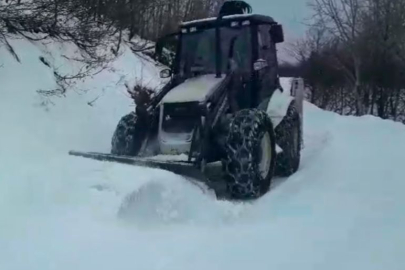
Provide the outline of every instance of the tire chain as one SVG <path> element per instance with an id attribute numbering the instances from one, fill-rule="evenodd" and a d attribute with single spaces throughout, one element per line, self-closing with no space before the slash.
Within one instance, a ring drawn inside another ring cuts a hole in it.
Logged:
<path id="1" fill-rule="evenodd" d="M 295 130 L 297 125 L 296 121 L 300 121 L 299 116 L 297 119 L 296 116 L 299 115 L 296 106 L 292 103 L 288 109 L 287 113 L 283 120 L 280 123 L 275 130 L 277 141 L 279 145 L 282 149 L 287 149 L 292 151 L 296 151 L 297 149 L 292 149 L 293 146 L 289 140 L 293 134 L 292 134 Z M 288 167 L 291 165 L 287 164 L 288 160 L 286 156 L 283 153 L 277 160 L 276 171 L 277 169 L 278 174 L 284 174 L 292 169 Z M 300 134 L 299 143 L 300 149 L 297 151 L 300 151 L 302 147 L 302 143 L 301 132 L 302 132 L 299 128 L 299 136 Z M 291 173 L 286 173 L 289 174 Z"/>
<path id="2" fill-rule="evenodd" d="M 127 155 L 131 153 L 134 141 L 135 128 L 137 120 L 137 116 L 135 112 L 131 112 L 131 113 L 123 117 L 118 124 L 113 136 L 112 141 L 112 149 L 111 153 L 117 155 Z"/>
<path id="3" fill-rule="evenodd" d="M 247 197 L 256 197 L 261 195 L 262 191 L 262 181 L 264 180 L 258 171 L 259 161 L 257 156 L 253 156 L 255 152 L 255 148 L 260 145 L 260 139 L 267 130 L 259 125 L 268 124 L 268 118 L 265 112 L 260 110 L 255 109 L 253 110 L 245 110 L 238 112 L 230 125 L 229 132 L 226 145 L 227 159 L 224 160 L 225 177 L 229 190 L 234 196 L 246 198 Z"/>

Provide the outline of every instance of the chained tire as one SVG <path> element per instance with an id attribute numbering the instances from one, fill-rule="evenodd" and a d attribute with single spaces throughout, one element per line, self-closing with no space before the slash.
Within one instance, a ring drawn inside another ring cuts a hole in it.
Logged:
<path id="1" fill-rule="evenodd" d="M 223 171 L 228 193 L 234 199 L 255 199 L 263 195 L 269 190 L 274 171 L 276 158 L 275 137 L 272 122 L 264 111 L 257 109 L 250 109 L 237 112 L 230 125 L 228 134 L 225 145 L 226 157 L 223 161 Z"/>
<path id="2" fill-rule="evenodd" d="M 295 173 L 299 169 L 301 156 L 302 136 L 302 127 L 299 113 L 297 109 L 294 100 L 289 107 L 286 115 L 280 123 L 275 130 L 276 135 L 277 143 L 283 151 L 282 153 L 278 154 L 276 164 L 276 170 L 275 174 L 282 177 L 288 177 Z"/>
<path id="3" fill-rule="evenodd" d="M 121 118 L 117 126 L 112 138 L 111 147 L 111 154 L 115 155 L 126 156 L 137 156 L 139 152 L 146 137 L 146 123 L 139 118 L 135 112 L 131 112 L 131 113 Z"/>

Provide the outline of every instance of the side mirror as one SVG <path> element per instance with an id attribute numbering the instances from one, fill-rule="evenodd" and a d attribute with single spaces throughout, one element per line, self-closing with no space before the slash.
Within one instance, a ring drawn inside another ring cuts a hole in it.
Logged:
<path id="1" fill-rule="evenodd" d="M 284 42 L 284 35 L 282 26 L 280 24 L 276 24 L 271 26 L 270 33 L 269 32 L 272 41 L 275 43 L 280 43 Z"/>
<path id="2" fill-rule="evenodd" d="M 160 78 L 167 79 L 165 78 L 170 78 L 172 76 L 172 72 L 171 69 L 163 69 L 165 70 L 161 70 L 160 73 Z"/>

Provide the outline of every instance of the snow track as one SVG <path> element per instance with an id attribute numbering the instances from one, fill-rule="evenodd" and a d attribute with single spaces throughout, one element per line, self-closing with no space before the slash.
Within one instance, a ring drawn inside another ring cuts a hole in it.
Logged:
<path id="1" fill-rule="evenodd" d="M 110 137 L 119 118 L 132 108 L 123 92 L 122 77 L 134 80 L 133 70 L 139 70 L 140 60 L 128 52 L 114 64 L 116 71 L 108 71 L 85 83 L 93 90 L 81 95 L 74 92 L 59 100 L 46 112 L 42 106 L 33 106 L 37 99 L 34 91 L 39 88 L 52 87 L 53 81 L 48 69 L 37 60 L 44 48 L 29 42 L 19 40 L 12 43 L 22 60 L 21 64 L 15 63 L 4 50 L 0 48 L 0 84 L 0 270 L 43 270 L 180 269 L 244 269 L 330 270 L 353 269 L 404 269 L 403 252 L 405 248 L 405 199 L 403 195 L 405 187 L 405 126 L 372 117 L 343 117 L 321 110 L 310 104 L 305 104 L 304 129 L 305 145 L 301 167 L 296 174 L 287 179 L 278 179 L 271 192 L 257 201 L 248 203 L 234 203 L 215 200 L 211 194 L 176 175 L 163 171 L 88 160 L 66 155 L 69 149 L 108 151 Z M 103 95 L 93 108 L 86 103 L 98 96 L 97 87 L 104 88 Z M 148 66 L 146 76 L 154 77 L 153 66 Z M 50 53 L 56 55 L 61 52 L 53 45 Z"/>

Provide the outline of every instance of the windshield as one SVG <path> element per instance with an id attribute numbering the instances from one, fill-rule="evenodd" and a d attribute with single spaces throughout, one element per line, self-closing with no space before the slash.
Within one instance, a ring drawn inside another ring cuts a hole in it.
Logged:
<path id="1" fill-rule="evenodd" d="M 180 72 L 188 77 L 192 76 L 192 74 L 196 72 L 205 74 L 216 73 L 216 53 L 215 36 L 216 38 L 215 28 L 183 35 L 182 39 L 180 67 Z M 237 68 L 237 69 L 249 71 L 251 63 L 250 28 L 246 27 L 237 29 L 224 27 L 221 30 L 221 53 L 222 61 L 221 72 L 226 73 L 229 65 L 229 59 L 234 58 Z"/>

